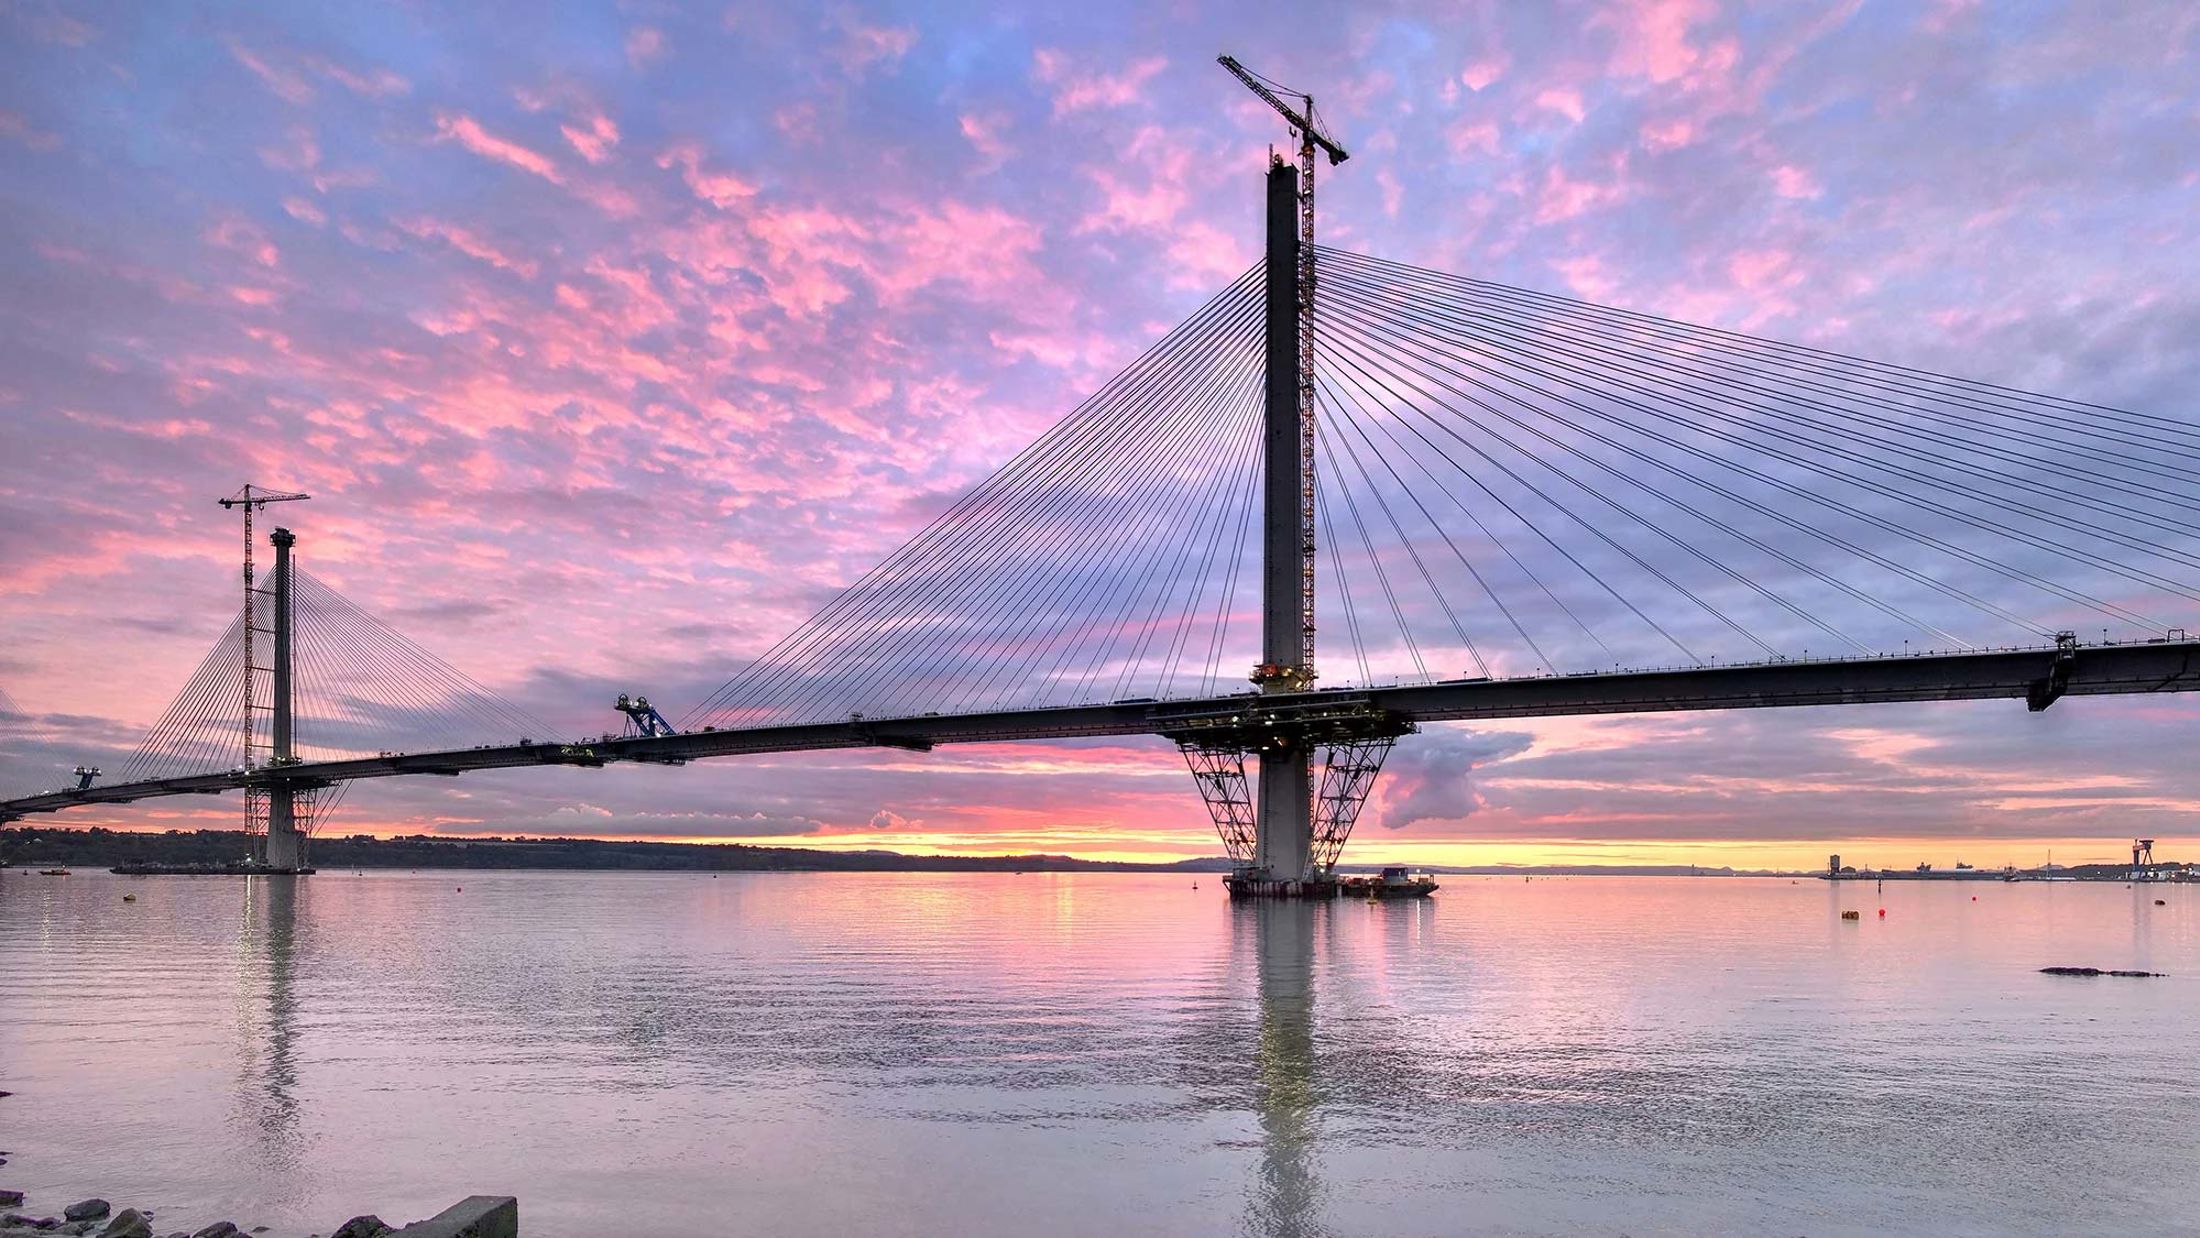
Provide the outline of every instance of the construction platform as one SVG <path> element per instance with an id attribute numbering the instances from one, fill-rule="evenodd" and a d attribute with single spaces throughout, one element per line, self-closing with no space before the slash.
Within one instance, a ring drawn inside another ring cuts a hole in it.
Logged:
<path id="1" fill-rule="evenodd" d="M 1389 866 L 1372 876 L 1358 875 L 1316 877 L 1297 880 L 1279 880 L 1264 876 L 1254 870 L 1241 870 L 1225 876 L 1224 884 L 1232 899 L 1333 899 L 1342 897 L 1376 900 L 1426 898 L 1440 888 L 1431 873 L 1411 873 L 1404 866 Z"/>

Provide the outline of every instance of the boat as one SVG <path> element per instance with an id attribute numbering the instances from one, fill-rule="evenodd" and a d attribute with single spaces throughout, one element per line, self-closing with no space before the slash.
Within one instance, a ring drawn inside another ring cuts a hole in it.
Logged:
<path id="1" fill-rule="evenodd" d="M 1404 865 L 1384 866 L 1375 876 L 1349 876 L 1339 879 L 1339 893 L 1347 897 L 1362 897 L 1372 901 L 1427 897 L 1439 888 L 1433 874 L 1428 872 L 1414 872 Z"/>
<path id="2" fill-rule="evenodd" d="M 49 868 L 40 870 L 41 875 L 54 876 L 66 876 L 70 875 L 70 870 L 63 868 Z"/>

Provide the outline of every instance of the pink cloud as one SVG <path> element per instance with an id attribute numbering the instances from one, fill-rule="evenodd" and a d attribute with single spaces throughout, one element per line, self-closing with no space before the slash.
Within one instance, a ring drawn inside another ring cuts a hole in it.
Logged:
<path id="1" fill-rule="evenodd" d="M 276 65 L 268 58 L 246 47 L 234 38 L 227 42 L 232 57 L 255 75 L 268 89 L 279 97 L 293 104 L 303 104 L 312 100 L 315 92 L 309 82 L 296 71 Z"/>
<path id="2" fill-rule="evenodd" d="M 308 74 L 335 82 L 362 98 L 383 99 L 406 93 L 410 88 L 409 80 L 387 68 L 357 69 L 323 56 L 262 48 L 249 48 L 233 37 L 225 42 L 233 57 L 256 76 L 269 90 L 292 104 L 310 103 L 317 95 Z"/>
<path id="3" fill-rule="evenodd" d="M 263 147 L 258 152 L 263 163 L 278 170 L 303 172 L 318 167 L 321 153 L 316 136 L 310 128 L 301 123 L 286 128 L 284 145 Z"/>
<path id="4" fill-rule="evenodd" d="M 1449 127 L 1445 134 L 1447 144 L 1454 157 L 1462 157 L 1474 151 L 1496 156 L 1500 146 L 1500 130 L 1496 123 L 1488 121 L 1460 122 Z"/>
<path id="5" fill-rule="evenodd" d="M 1744 289 L 1751 292 L 1763 292 L 1791 285 L 1799 281 L 1802 275 L 1796 268 L 1796 255 L 1783 249 L 1742 250 L 1727 261 L 1729 275 Z"/>
<path id="6" fill-rule="evenodd" d="M 820 116 L 814 103 L 805 101 L 775 110 L 773 117 L 774 127 L 792 141 L 807 144 L 817 142 L 819 135 Z"/>
<path id="7" fill-rule="evenodd" d="M 396 227 L 414 237 L 440 241 L 458 252 L 485 264 L 533 279 L 539 266 L 533 261 L 513 257 L 467 228 L 445 221 L 422 217 L 395 221 Z"/>
<path id="8" fill-rule="evenodd" d="M 1644 75 L 1654 82 L 1671 82 L 1698 68 L 1705 61 L 1705 51 L 1689 41 L 1689 30 L 1713 16 L 1714 9 L 1709 0 L 1624 0 L 1599 19 L 1617 30 L 1613 63 L 1619 71 Z"/>
<path id="9" fill-rule="evenodd" d="M 58 135 L 38 129 L 19 113 L 0 109 L 0 137 L 18 142 L 35 151 L 49 151 L 59 148 L 62 143 Z"/>
<path id="10" fill-rule="evenodd" d="M 585 125 L 571 124 L 561 125 L 560 130 L 572 147 L 590 164 L 600 164 L 608 158 L 612 148 L 618 144 L 621 135 L 616 125 L 608 116 L 598 113 L 589 118 Z"/>
<path id="11" fill-rule="evenodd" d="M 204 233 L 204 239 L 210 244 L 245 256 L 261 267 L 272 269 L 280 264 L 280 252 L 261 230 L 240 215 L 224 214 Z"/>
<path id="12" fill-rule="evenodd" d="M 381 99 L 404 94 L 410 91 L 410 82 L 400 74 L 385 68 L 355 69 L 321 57 L 307 57 L 305 63 L 313 69 L 362 97 Z"/>
<path id="13" fill-rule="evenodd" d="M 1039 49 L 1034 54 L 1034 75 L 1039 82 L 1052 88 L 1053 110 L 1056 116 L 1089 109 L 1120 107 L 1136 101 L 1145 85 L 1167 66 L 1166 58 L 1154 57 L 1137 60 L 1119 74 L 1080 69 L 1072 64 L 1064 53 L 1051 49 Z"/>
<path id="14" fill-rule="evenodd" d="M 1653 149 L 1673 149 L 1688 145 L 1696 139 L 1696 126 L 1691 120 L 1684 118 L 1673 118 L 1664 120 L 1647 122 L 1641 127 L 1641 138 L 1645 145 Z"/>
<path id="15" fill-rule="evenodd" d="M 829 55 L 849 74 L 860 74 L 875 66 L 895 64 L 911 50 L 917 41 L 917 32 L 910 28 L 868 25 L 845 15 L 838 22 L 840 39 Z"/>
<path id="16" fill-rule="evenodd" d="M 1609 206 L 1625 199 L 1628 193 L 1625 181 L 1616 176 L 1608 181 L 1580 179 L 1570 175 L 1562 165 L 1552 164 L 1546 168 L 1542 184 L 1536 196 L 1535 222 L 1540 224 L 1558 222 Z"/>
<path id="17" fill-rule="evenodd" d="M 661 57 L 665 50 L 665 41 L 662 31 L 654 27 L 642 26 L 629 31 L 624 42 L 624 52 L 631 67 L 640 69 Z"/>
<path id="18" fill-rule="evenodd" d="M 1772 174 L 1775 192 L 1782 197 L 1794 199 L 1807 199 L 1821 197 L 1822 190 L 1815 177 L 1807 170 L 1791 165 L 1783 165 L 1773 169 Z"/>
<path id="19" fill-rule="evenodd" d="M 998 167 L 1008 156 L 1008 147 L 1000 132 L 1010 123 L 1004 113 L 991 112 L 987 113 L 963 113 L 958 118 L 960 132 L 982 158 L 988 168 Z"/>
<path id="20" fill-rule="evenodd" d="M 706 171 L 702 166 L 703 152 L 695 143 L 682 143 L 669 148 L 658 157 L 657 166 L 666 169 L 678 168 L 686 185 L 695 196 L 724 210 L 756 195 L 756 186 L 732 174 Z"/>
<path id="21" fill-rule="evenodd" d="M 285 212 L 295 219 L 318 226 L 327 223 L 327 214 L 311 201 L 298 197 L 292 196 L 284 198 L 282 204 Z"/>
<path id="22" fill-rule="evenodd" d="M 523 145 L 491 134 L 469 115 L 438 110 L 436 117 L 437 141 L 455 141 L 476 155 L 517 168 L 552 182 L 562 184 L 563 179 L 555 163 L 547 157 Z"/>
<path id="23" fill-rule="evenodd" d="M 1585 117 L 1586 111 L 1583 99 L 1579 91 L 1569 87 L 1553 87 L 1539 92 L 1535 99 L 1536 106 L 1565 116 L 1578 125 Z"/>
<path id="24" fill-rule="evenodd" d="M 97 31 L 89 25 L 60 11 L 58 7 L 20 5 L 14 6 L 8 15 L 30 31 L 31 35 L 41 42 L 75 48 L 85 46 L 97 37 Z"/>
<path id="25" fill-rule="evenodd" d="M 1458 76 L 1459 83 L 1478 93 L 1503 77 L 1510 67 L 1510 59 L 1501 52 L 1493 52 L 1479 57 L 1464 66 Z"/>

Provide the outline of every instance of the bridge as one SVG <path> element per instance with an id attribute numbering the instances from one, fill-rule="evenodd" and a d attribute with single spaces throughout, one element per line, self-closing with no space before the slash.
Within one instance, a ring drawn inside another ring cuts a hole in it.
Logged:
<path id="1" fill-rule="evenodd" d="M 270 581 L 247 580 L 240 613 L 119 776 L 0 801 L 0 821 L 83 806 L 239 791 L 267 866 L 299 869 L 315 822 L 360 780 L 528 767 L 664 764 L 782 752 L 1150 735 L 1177 745 L 1236 871 L 1234 895 L 1322 897 L 1389 751 L 1425 723 L 1596 714 L 2009 698 L 2039 712 L 2068 697 L 2200 691 L 2200 642 L 2167 620 L 2200 599 L 2200 423 L 2023 391 L 1448 274 L 1314 244 L 1312 186 L 1319 135 L 1308 99 L 1293 119 L 1299 158 L 1267 169 L 1265 256 L 1028 448 L 673 725 L 644 701 L 620 700 L 626 733 L 562 739 L 299 568 L 294 533 L 275 529 Z M 1317 633 L 1344 674 L 1317 667 Z"/>

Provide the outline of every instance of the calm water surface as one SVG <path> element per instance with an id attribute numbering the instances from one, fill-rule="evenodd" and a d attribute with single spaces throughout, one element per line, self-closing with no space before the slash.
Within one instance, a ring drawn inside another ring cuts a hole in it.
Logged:
<path id="1" fill-rule="evenodd" d="M 363 1211 L 411 1219 L 475 1191 L 520 1195 L 528 1235 L 711 1234 L 2191 1233 L 2200 1225 L 2200 889 L 2062 885 L 1849 884 L 1749 879 L 1454 879 L 1425 904 L 1231 907 L 1212 878 L 1077 875 L 324 874 L 304 881 L 40 876 L 0 876 L 0 1058 L 1 1185 L 28 1190 L 47 1212 L 89 1193 L 159 1209 L 179 1227 L 227 1217 L 301 1236 Z M 2166 980 L 2063 979 L 2035 973 L 2052 962 L 2165 970 Z"/>

